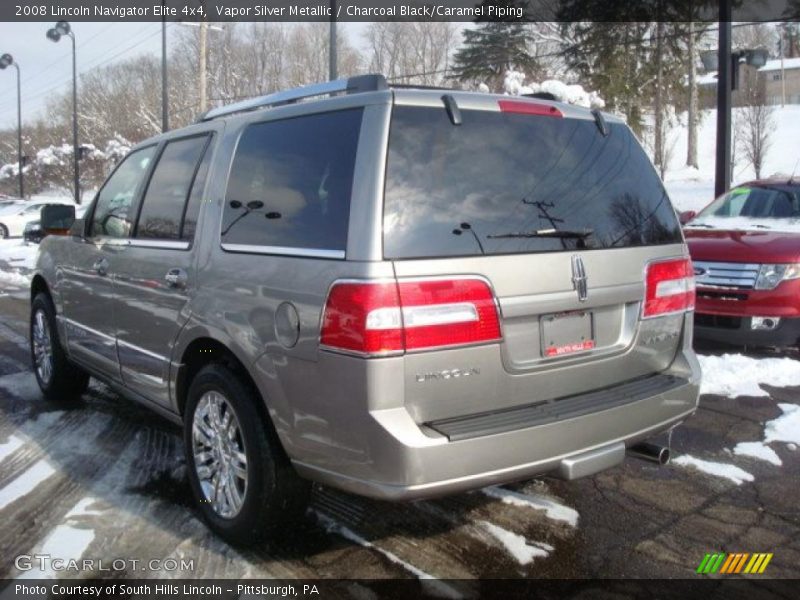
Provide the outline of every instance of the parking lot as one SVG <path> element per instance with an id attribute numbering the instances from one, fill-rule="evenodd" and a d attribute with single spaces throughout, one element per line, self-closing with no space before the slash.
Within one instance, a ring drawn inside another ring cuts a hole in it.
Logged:
<path id="1" fill-rule="evenodd" d="M 800 389 L 763 386 L 769 397 L 702 396 L 699 412 L 672 435 L 673 455 L 728 465 L 721 475 L 713 475 L 681 462 L 664 467 L 629 458 L 623 465 L 587 479 L 567 482 L 547 477 L 437 500 L 403 504 L 381 503 L 319 488 L 305 523 L 285 537 L 256 549 L 236 550 L 209 534 L 191 507 L 178 429 L 95 382 L 79 404 L 67 407 L 45 404 L 30 372 L 27 345 L 27 290 L 0 285 L 0 573 L 6 578 L 56 575 L 51 571 L 19 571 L 15 566 L 16 556 L 43 553 L 63 558 L 126 558 L 129 565 L 113 574 L 117 577 L 163 577 L 160 570 L 140 571 L 149 560 L 186 559 L 190 566 L 171 575 L 198 578 L 437 578 L 692 577 L 707 551 L 775 553 L 765 574 L 774 577 L 800 577 L 800 452 L 792 444 L 772 443 L 781 465 L 731 452 L 736 443 L 764 439 L 765 423 L 782 415 L 780 404 L 800 405 Z M 61 571 L 61 577 L 88 575 Z"/>

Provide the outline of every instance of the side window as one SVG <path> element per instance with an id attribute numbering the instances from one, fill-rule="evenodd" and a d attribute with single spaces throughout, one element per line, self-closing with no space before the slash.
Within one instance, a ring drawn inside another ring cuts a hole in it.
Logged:
<path id="1" fill-rule="evenodd" d="M 184 212 L 200 159 L 208 144 L 209 136 L 205 135 L 169 142 L 165 147 L 156 165 L 143 200 L 135 237 L 147 239 L 178 240 L 181 235 L 181 226 Z"/>
<path id="2" fill-rule="evenodd" d="M 129 154 L 107 181 L 99 194 L 93 213 L 90 232 L 90 236 L 105 236 L 120 238 L 128 237 L 135 214 L 133 207 L 133 202 L 156 150 L 156 146 L 149 146 Z"/>
<path id="3" fill-rule="evenodd" d="M 198 169 L 193 183 L 182 224 L 180 237 L 182 240 L 191 241 L 194 237 L 203 196 L 203 192 L 213 153 L 210 143 Z"/>
<path id="4" fill-rule="evenodd" d="M 221 234 L 222 244 L 344 251 L 346 247 L 354 169 L 363 110 L 359 108 L 251 125 L 243 133 L 237 148 L 228 182 Z"/>

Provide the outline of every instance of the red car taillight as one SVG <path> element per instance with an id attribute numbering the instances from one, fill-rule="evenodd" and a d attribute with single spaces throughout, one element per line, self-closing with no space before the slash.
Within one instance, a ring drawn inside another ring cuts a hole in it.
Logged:
<path id="1" fill-rule="evenodd" d="M 501 339 L 499 319 L 493 294 L 486 281 L 471 278 L 455 279 L 432 279 L 392 282 L 339 282 L 332 287 L 324 310 L 321 337 L 321 344 L 326 347 L 370 355 L 384 355 L 416 350 L 492 342 Z"/>
<path id="2" fill-rule="evenodd" d="M 693 310 L 695 306 L 695 281 L 692 263 L 689 257 L 649 263 L 647 267 L 646 278 L 645 300 L 642 315 L 644 319 L 668 314 Z"/>

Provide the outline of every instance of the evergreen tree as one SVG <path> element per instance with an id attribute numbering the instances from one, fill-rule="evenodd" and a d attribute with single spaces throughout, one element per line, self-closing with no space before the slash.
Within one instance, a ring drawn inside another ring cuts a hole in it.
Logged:
<path id="1" fill-rule="evenodd" d="M 533 75 L 537 68 L 537 61 L 532 52 L 532 36 L 524 19 L 515 19 L 506 21 L 494 20 L 489 15 L 489 6 L 523 9 L 526 3 L 515 0 L 484 0 L 481 4 L 485 15 L 476 20 L 476 28 L 463 30 L 463 45 L 455 54 L 452 78 L 465 82 L 485 83 L 493 91 L 501 91 L 506 71 L 513 68 L 528 75 Z"/>

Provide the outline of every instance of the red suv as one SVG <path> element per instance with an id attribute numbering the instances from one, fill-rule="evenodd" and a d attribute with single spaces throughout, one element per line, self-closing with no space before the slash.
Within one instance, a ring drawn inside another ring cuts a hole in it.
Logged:
<path id="1" fill-rule="evenodd" d="M 695 321 L 695 334 L 697 338 L 740 345 L 769 346 L 795 346 L 800 340 L 800 181 L 785 178 L 756 181 L 739 186 L 716 200 L 698 214 L 684 212 L 681 217 L 694 266 L 697 289 Z"/>

